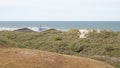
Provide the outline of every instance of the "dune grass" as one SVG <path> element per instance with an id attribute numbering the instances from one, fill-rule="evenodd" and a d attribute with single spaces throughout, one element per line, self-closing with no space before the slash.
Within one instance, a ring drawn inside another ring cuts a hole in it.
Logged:
<path id="1" fill-rule="evenodd" d="M 108 62 L 107 59 L 102 58 L 98 57 L 93 57 L 96 56 L 103 56 L 111 58 L 116 57 L 114 58 L 119 59 L 120 57 L 120 32 L 104 31 L 103 31 L 100 33 L 92 32 L 87 35 L 87 38 L 81 39 L 80 40 L 78 30 L 74 29 L 67 31 L 60 31 L 56 30 L 52 29 L 54 30 L 49 30 L 41 32 L 25 32 L 7 31 L 1 31 L 0 34 L 0 47 L 7 48 L 21 48 L 36 49 L 46 51 L 54 52 L 64 54 L 80 56 L 88 57 L 99 60 L 104 61 L 117 67 L 118 68 L 119 68 L 120 65 L 120 61 L 118 61 L 112 60 Z"/>
<path id="2" fill-rule="evenodd" d="M 13 48 L 2 48 L 4 49 L 0 49 L 0 68 L 114 68 L 113 66 L 109 65 L 106 63 L 94 60 L 87 58 L 72 56 L 61 54 L 53 53 L 45 51 L 35 50 L 31 49 L 27 49 Z"/>

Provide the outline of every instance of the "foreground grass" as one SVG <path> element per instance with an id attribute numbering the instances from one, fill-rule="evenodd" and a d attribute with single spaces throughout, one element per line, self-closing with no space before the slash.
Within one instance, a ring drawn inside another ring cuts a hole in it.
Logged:
<path id="1" fill-rule="evenodd" d="M 27 49 L 11 48 L 2 48 L 4 49 L 0 49 L 0 68 L 115 68 L 105 63 L 98 61 L 86 58 L 80 57 L 70 56 L 61 54 L 53 53 L 45 51 L 35 50 L 31 49 Z"/>
<path id="2" fill-rule="evenodd" d="M 35 49 L 47 51 L 54 52 L 58 53 L 71 55 L 82 56 L 91 58 L 99 60 L 104 61 L 117 67 L 118 68 L 120 67 L 120 36 L 120 32 L 104 31 L 103 31 L 100 33 L 92 32 L 87 35 L 87 38 L 83 39 L 80 39 L 78 34 L 78 30 L 74 30 L 64 31 L 65 32 L 61 31 L 53 30 L 47 30 L 49 31 L 39 32 L 41 33 L 33 32 L 17 32 L 1 31 L 0 34 L 0 47 L 3 48 L 22 48 Z M 114 58 L 116 59 L 111 59 Z"/>

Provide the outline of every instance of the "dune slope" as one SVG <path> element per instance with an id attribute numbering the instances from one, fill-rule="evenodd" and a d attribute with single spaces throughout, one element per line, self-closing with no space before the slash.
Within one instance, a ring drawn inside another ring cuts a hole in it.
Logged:
<path id="1" fill-rule="evenodd" d="M 3 48 L 5 49 L 0 49 L 0 68 L 115 68 L 103 62 L 98 61 L 87 58 L 73 56 L 63 55 L 55 53 L 53 53 L 45 51 L 35 50 L 27 49 L 11 48 Z"/>

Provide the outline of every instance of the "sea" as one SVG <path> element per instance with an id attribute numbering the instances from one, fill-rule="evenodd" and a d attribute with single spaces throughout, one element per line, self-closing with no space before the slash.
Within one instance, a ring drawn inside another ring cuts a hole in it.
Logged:
<path id="1" fill-rule="evenodd" d="M 40 28 L 43 27 L 57 29 L 61 30 L 76 29 L 94 29 L 109 30 L 116 31 L 120 31 L 120 21 L 0 21 L 0 30 L 4 30 L 7 29 L 8 30 L 18 28 L 22 28 L 27 27 L 25 28 L 29 27 L 34 28 L 32 29 L 36 30 L 36 28 Z"/>

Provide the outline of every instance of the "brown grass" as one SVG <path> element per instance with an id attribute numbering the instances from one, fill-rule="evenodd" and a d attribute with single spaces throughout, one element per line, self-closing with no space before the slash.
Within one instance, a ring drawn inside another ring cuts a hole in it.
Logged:
<path id="1" fill-rule="evenodd" d="M 73 56 L 63 55 L 55 53 L 53 53 L 45 51 L 33 50 L 27 49 L 11 48 L 2 48 L 4 49 L 0 49 L 0 68 L 115 68 L 103 62 L 98 61 L 87 58 Z"/>

